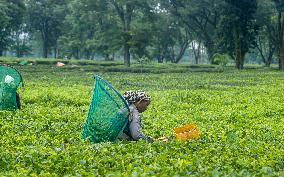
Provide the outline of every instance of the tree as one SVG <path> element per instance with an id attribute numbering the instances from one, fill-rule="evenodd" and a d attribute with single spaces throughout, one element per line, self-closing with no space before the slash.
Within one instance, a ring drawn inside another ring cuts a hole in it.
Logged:
<path id="1" fill-rule="evenodd" d="M 257 7 L 257 0 L 249 0 L 251 1 L 243 0 L 236 1 L 234 0 L 225 0 L 224 8 L 221 21 L 219 25 L 219 33 L 220 41 L 219 45 L 222 52 L 228 54 L 235 60 L 236 64 L 236 68 L 243 69 L 244 61 L 245 56 L 248 51 L 256 45 L 256 37 L 257 27 L 255 21 L 254 15 L 256 11 Z"/>
<path id="2" fill-rule="evenodd" d="M 58 40 L 59 44 L 60 56 L 62 57 L 75 58 L 77 59 L 82 58 L 86 58 L 88 59 L 93 58 L 94 53 L 91 48 L 92 48 L 92 44 L 87 45 L 87 41 L 93 39 L 96 28 L 96 13 L 92 7 L 93 7 L 89 0 L 74 0 L 69 3 L 68 8 L 68 13 L 65 18 L 64 23 L 62 23 L 63 36 L 62 34 Z"/>
<path id="3" fill-rule="evenodd" d="M 8 48 L 10 44 L 11 46 L 12 42 L 11 36 L 13 32 L 17 31 L 20 27 L 22 23 L 23 19 L 23 16 L 25 9 L 24 3 L 20 0 L 13 0 L 5 1 L 7 0 L 3 0 L 1 1 L 0 2 L 0 56 L 4 55 L 3 54 L 3 51 L 8 49 Z"/>
<path id="4" fill-rule="evenodd" d="M 69 8 L 70 12 L 65 19 L 66 25 L 64 34 L 60 39 L 61 47 L 65 48 L 64 51 L 71 48 L 76 59 L 86 54 L 87 55 L 95 53 L 99 54 L 105 57 L 106 60 L 112 60 L 116 52 L 122 48 L 124 51 L 124 62 L 126 66 L 130 66 L 130 53 L 139 55 L 146 52 L 144 50 L 151 40 L 146 38 L 150 36 L 145 35 L 146 25 L 141 25 L 148 23 L 151 15 L 151 6 L 148 0 L 139 1 L 115 0 L 106 0 L 108 1 L 100 0 L 73 0 L 70 4 Z M 74 54 L 76 49 L 78 54 Z"/>
<path id="5" fill-rule="evenodd" d="M 277 43 L 277 23 L 275 19 L 275 12 L 276 10 L 273 6 L 273 2 L 269 0 L 259 0 L 258 2 L 258 6 L 256 14 L 256 18 L 257 24 L 259 27 L 259 31 L 257 37 L 257 43 L 256 47 L 259 52 L 260 55 L 264 64 L 269 67 L 272 62 L 273 56 L 275 52 Z"/>
<path id="6" fill-rule="evenodd" d="M 105 13 L 109 11 L 110 6 L 112 6 L 108 1 L 100 0 L 98 0 L 95 7 L 97 13 L 96 14 L 96 20 L 97 18 L 96 27 L 96 31 L 93 40 L 90 40 L 90 44 L 92 42 L 93 45 L 95 50 L 106 58 L 104 59 L 108 61 L 114 60 L 115 54 L 121 47 L 123 44 L 122 45 L 123 38 L 123 34 L 121 30 L 117 30 L 119 29 L 119 24 L 120 18 L 112 13 Z"/>
<path id="7" fill-rule="evenodd" d="M 123 37 L 122 39 L 123 34 L 119 29 L 118 24 L 119 18 L 109 10 L 111 6 L 108 1 L 98 0 L 72 0 L 69 5 L 69 12 L 65 19 L 64 26 L 64 35 L 61 36 L 59 40 L 60 42 L 61 54 L 65 56 L 77 58 L 82 58 L 93 59 L 95 55 L 100 55 L 106 58 L 104 60 L 113 60 L 115 52 L 117 52 L 121 48 Z"/>
<path id="8" fill-rule="evenodd" d="M 277 44 L 278 56 L 279 64 L 279 68 L 280 70 L 284 70 L 284 0 L 273 0 L 273 1 L 275 4 L 277 11 L 277 17 L 278 27 L 277 32 L 278 30 L 277 41 L 278 41 Z"/>
<path id="9" fill-rule="evenodd" d="M 110 4 L 109 8 L 110 12 L 111 12 L 119 17 L 120 21 L 119 22 L 119 27 L 117 31 L 122 33 L 122 41 L 124 52 L 124 64 L 129 67 L 130 65 L 130 50 L 132 46 L 131 41 L 133 37 L 132 30 L 133 32 L 133 24 L 137 17 L 147 18 L 148 15 L 152 13 L 151 10 L 153 8 L 151 5 L 151 1 L 149 0 L 131 0 L 133 1 L 125 0 L 109 0 L 109 4 Z"/>
<path id="10" fill-rule="evenodd" d="M 198 64 L 201 57 L 201 41 L 193 41 L 191 42 L 191 46 L 194 56 L 195 60 L 195 64 Z"/>
<path id="11" fill-rule="evenodd" d="M 22 24 L 20 28 L 17 31 L 13 32 L 12 31 L 11 37 L 12 43 L 9 49 L 16 54 L 17 57 L 22 57 L 25 55 L 31 54 L 30 53 L 32 49 L 30 43 L 30 35 L 28 32 L 28 30 L 26 24 Z"/>
<path id="12" fill-rule="evenodd" d="M 207 48 L 208 59 L 212 64 L 213 60 L 213 56 L 216 51 L 216 45 L 217 33 L 216 32 L 220 14 L 220 9 L 221 0 L 170 0 L 170 6 L 171 12 L 180 22 L 180 24 L 184 24 L 187 27 L 188 33 L 192 36 L 193 40 L 200 41 Z"/>
<path id="13" fill-rule="evenodd" d="M 168 4 L 160 4 L 164 2 L 157 2 L 157 5 L 154 11 L 154 17 L 151 21 L 153 22 L 145 24 L 146 23 L 142 23 L 144 27 L 141 27 L 143 32 L 140 35 L 143 40 L 139 40 L 133 39 L 139 44 L 143 44 L 144 48 L 137 48 L 137 51 L 143 51 L 144 54 L 147 53 L 149 58 L 156 58 L 160 64 L 165 60 L 174 63 L 178 63 L 182 58 L 189 44 L 189 36 L 184 26 L 177 24 L 178 22 L 175 16 L 174 16 L 167 10 Z M 149 50 L 144 51 L 148 46 Z"/>
<path id="14" fill-rule="evenodd" d="M 178 33 L 180 32 L 179 28 L 175 24 L 175 19 L 169 13 L 165 11 L 160 11 L 162 12 L 157 12 L 158 18 L 158 20 L 155 20 L 154 23 L 153 30 L 152 30 L 154 34 L 152 35 L 153 37 L 151 43 L 151 48 L 150 52 L 151 58 L 153 58 L 157 59 L 159 63 L 163 63 L 165 59 L 166 60 L 174 61 L 175 56 L 172 56 L 170 50 L 172 48 L 176 45 L 176 41 Z"/>
<path id="15" fill-rule="evenodd" d="M 9 17 L 7 13 L 8 9 L 7 2 L 5 1 L 0 1 L 0 32 L 0 56 L 4 55 L 3 54 L 3 51 L 6 49 L 8 41 L 9 31 L 7 30 L 9 26 Z"/>
<path id="16" fill-rule="evenodd" d="M 56 58 L 57 50 L 57 44 L 59 36 L 62 34 L 62 23 L 64 19 L 65 15 L 65 0 L 27 0 L 27 4 L 29 21 L 29 25 L 33 33 L 39 32 L 41 37 L 43 49 L 42 48 L 44 58 L 47 58 L 49 53 L 50 53 L 52 48 L 54 49 L 55 58 Z"/>

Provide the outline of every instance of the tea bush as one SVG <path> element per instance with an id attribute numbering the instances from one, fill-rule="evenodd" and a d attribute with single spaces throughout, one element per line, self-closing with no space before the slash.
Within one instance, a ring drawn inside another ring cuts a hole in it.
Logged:
<path id="1" fill-rule="evenodd" d="M 56 68 L 50 65 L 38 65 L 34 66 L 22 66 L 17 68 L 22 72 L 27 88 L 19 90 L 22 100 L 23 109 L 14 112 L 0 111 L 0 162 L 0 176 L 190 176 L 284 176 L 284 139 L 283 135 L 284 111 L 284 73 L 271 69 L 261 69 L 239 71 L 233 70 L 226 70 L 222 73 L 216 72 L 197 72 L 153 74 L 112 72 L 92 72 L 95 66 L 91 65 L 80 66 L 71 70 L 62 68 Z M 94 80 L 93 79 L 94 74 L 99 74 L 122 93 L 129 89 L 144 89 L 150 93 L 152 100 L 148 110 L 142 115 L 143 133 L 156 138 L 162 136 L 174 137 L 173 128 L 194 121 L 202 132 L 201 139 L 186 142 L 173 139 L 167 142 L 161 142 L 147 143 L 143 141 L 129 142 L 124 141 L 112 143 L 91 144 L 80 139 L 80 135 L 87 112 Z M 81 69 L 88 66 L 89 70 Z"/>

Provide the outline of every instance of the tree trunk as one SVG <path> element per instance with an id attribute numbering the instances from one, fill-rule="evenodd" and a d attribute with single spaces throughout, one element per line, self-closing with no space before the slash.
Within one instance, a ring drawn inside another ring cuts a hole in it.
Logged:
<path id="1" fill-rule="evenodd" d="M 273 56 L 276 46 L 275 42 L 270 39 L 272 38 L 268 39 L 268 45 L 269 46 L 265 47 L 265 42 L 261 42 L 264 40 L 259 37 L 258 38 L 258 45 L 257 43 L 256 47 L 258 50 L 260 54 L 262 61 L 265 65 L 266 67 L 270 67 L 270 65 L 272 62 Z"/>
<path id="2" fill-rule="evenodd" d="M 237 36 L 235 49 L 236 57 L 236 68 L 240 70 L 244 69 L 243 68 L 244 62 L 244 52 L 242 50 L 242 46 L 240 36 L 240 35 L 237 31 L 236 36 Z"/>
<path id="3" fill-rule="evenodd" d="M 281 44 L 280 48 L 279 61 L 279 68 L 280 70 L 284 70 L 284 44 Z"/>
<path id="4" fill-rule="evenodd" d="M 55 60 L 58 56 L 58 46 L 56 41 L 54 48 L 54 58 Z"/>
<path id="5" fill-rule="evenodd" d="M 43 58 L 47 58 L 48 56 L 48 51 L 49 47 L 48 44 L 49 40 L 48 31 L 47 33 L 46 28 L 42 28 L 44 29 L 41 29 L 41 35 L 43 43 Z"/>
<path id="6" fill-rule="evenodd" d="M 130 67 L 130 47 L 127 43 L 125 44 L 124 45 L 124 65 L 128 67 Z"/>
<path id="7" fill-rule="evenodd" d="M 124 15 L 124 19 L 122 20 L 124 23 L 124 33 L 125 31 L 124 40 L 124 65 L 128 67 L 130 67 L 130 47 L 129 42 L 131 39 L 131 35 L 129 34 L 131 26 L 130 28 L 130 26 L 132 18 L 132 14 L 133 10 L 131 5 L 130 4 L 126 4 L 126 7 Z"/>
<path id="8" fill-rule="evenodd" d="M 236 64 L 236 68 L 240 70 L 242 70 L 243 69 L 244 61 L 245 52 L 243 51 L 242 50 L 242 44 L 240 31 L 237 29 L 235 29 L 234 32 L 236 37 L 235 42 L 235 53 L 236 59 L 235 57 Z"/>
<path id="9" fill-rule="evenodd" d="M 91 56 L 92 53 L 91 50 L 86 50 L 84 54 L 85 58 L 89 60 L 90 59 L 92 59 Z"/>
<path id="10" fill-rule="evenodd" d="M 75 59 L 79 59 L 80 57 L 80 50 L 81 49 L 77 48 L 72 51 L 71 59 L 72 57 L 72 55 Z"/>
<path id="11" fill-rule="evenodd" d="M 0 57 L 3 56 L 3 50 L 4 49 L 0 48 Z"/>
<path id="12" fill-rule="evenodd" d="M 76 52 L 76 59 L 80 59 L 80 51 L 77 47 Z"/>
<path id="13" fill-rule="evenodd" d="M 48 45 L 46 40 L 44 40 L 43 43 L 43 58 L 47 58 L 48 56 Z"/>
<path id="14" fill-rule="evenodd" d="M 112 53 L 111 61 L 114 61 L 115 59 L 115 52 Z"/>
<path id="15" fill-rule="evenodd" d="M 161 47 L 159 44 L 158 48 L 158 52 L 157 56 L 155 56 L 157 59 L 158 63 L 163 63 L 164 56 L 162 54 Z"/>
<path id="16" fill-rule="evenodd" d="M 20 58 L 20 51 L 21 51 L 20 47 L 21 47 L 19 43 L 20 43 L 18 39 L 17 38 L 15 44 L 16 48 L 15 51 L 16 49 L 16 54 L 17 58 Z M 15 39 L 17 36 L 18 35 L 15 35 Z"/>
<path id="17" fill-rule="evenodd" d="M 158 63 L 163 63 L 164 57 L 160 55 L 158 57 Z"/>
<path id="18" fill-rule="evenodd" d="M 105 61 L 110 61 L 110 59 L 109 54 L 105 54 Z"/>
<path id="19" fill-rule="evenodd" d="M 184 41 L 184 42 L 181 47 L 180 51 L 174 62 L 175 63 L 179 63 L 182 58 L 183 57 L 185 52 L 188 47 L 189 43 L 188 41 Z"/>
<path id="20" fill-rule="evenodd" d="M 54 59 L 58 58 L 57 57 L 57 46 L 55 46 L 54 49 Z"/>
<path id="21" fill-rule="evenodd" d="M 214 49 L 214 43 L 210 41 L 209 41 L 205 43 L 205 46 L 207 50 L 208 59 L 211 64 L 215 64 L 214 63 L 213 57 L 215 52 Z"/>
<path id="22" fill-rule="evenodd" d="M 114 0 L 110 2 L 114 5 L 114 6 L 119 17 L 123 25 L 124 34 L 123 39 L 124 39 L 123 43 L 124 51 L 124 65 L 128 67 L 130 67 L 130 48 L 129 41 L 131 40 L 131 36 L 129 32 L 130 32 L 132 16 L 134 8 L 131 4 L 130 2 L 126 3 L 125 7 L 121 6 L 115 1 Z"/>
<path id="23" fill-rule="evenodd" d="M 257 41 L 258 39 L 256 47 L 259 52 L 263 63 L 267 66 L 267 61 L 264 55 L 264 48 L 263 50 L 264 46 L 263 48 L 264 45 L 262 45 L 262 41 L 260 36 L 258 36 Z"/>
<path id="24" fill-rule="evenodd" d="M 200 48 L 201 44 L 201 42 L 199 42 L 197 51 L 196 64 L 199 64 L 199 60 L 201 56 L 201 48 L 200 50 L 201 46 Z"/>
<path id="25" fill-rule="evenodd" d="M 272 62 L 272 57 L 274 55 L 272 55 L 270 56 L 269 56 L 265 64 L 266 67 L 270 67 L 270 66 Z"/>
<path id="26" fill-rule="evenodd" d="M 284 70 L 284 36 L 283 34 L 281 38 L 282 42 L 281 40 L 280 50 L 279 63 L 279 68 L 280 70 Z"/>
<path id="27" fill-rule="evenodd" d="M 198 64 L 199 62 L 201 51 L 200 52 L 201 40 L 200 42 L 199 40 L 197 49 L 195 49 L 195 45 L 192 41 L 192 46 L 195 59 L 195 64 Z"/>
<path id="28" fill-rule="evenodd" d="M 282 17 L 282 13 L 280 12 L 278 12 L 278 38 L 279 44 L 278 44 L 279 60 L 279 68 L 280 70 L 284 70 L 284 18 Z"/>
<path id="29" fill-rule="evenodd" d="M 171 62 L 174 63 L 175 63 L 175 53 L 174 46 L 172 45 L 169 50 L 170 50 L 170 56 L 169 57 Z"/>
<path id="30" fill-rule="evenodd" d="M 273 47 L 270 46 L 270 48 L 269 52 L 266 62 L 265 66 L 266 65 L 267 67 L 271 67 L 270 66 L 272 62 L 273 56 L 275 50 L 275 46 Z"/>
<path id="31" fill-rule="evenodd" d="M 244 64 L 244 56 L 241 56 L 239 53 L 236 57 L 236 68 L 240 70 L 242 70 L 244 67 L 243 68 Z"/>
<path id="32" fill-rule="evenodd" d="M 95 58 L 95 52 L 92 52 L 91 55 L 91 59 L 94 60 Z"/>
<path id="33" fill-rule="evenodd" d="M 260 55 L 262 59 L 262 62 L 266 65 L 267 65 L 267 61 L 263 53 L 262 49 L 259 48 L 261 47 L 257 47 L 257 48 L 259 51 Z"/>

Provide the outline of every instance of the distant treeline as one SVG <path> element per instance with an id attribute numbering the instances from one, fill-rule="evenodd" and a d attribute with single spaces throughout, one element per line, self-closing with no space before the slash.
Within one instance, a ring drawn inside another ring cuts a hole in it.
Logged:
<path id="1" fill-rule="evenodd" d="M 0 55 L 11 55 L 19 57 L 31 56 L 39 54 L 44 58 L 50 57 L 59 58 L 93 59 L 99 56 L 111 61 L 119 57 L 123 58 L 125 66 L 130 66 L 130 59 L 132 58 L 142 63 L 155 60 L 161 63 L 166 62 L 179 63 L 185 56 L 193 58 L 195 64 L 204 63 L 204 58 L 208 63 L 225 65 L 231 61 L 235 62 L 237 68 L 242 69 L 245 62 L 256 61 L 267 66 L 274 62 L 279 63 L 279 68 L 284 70 L 284 0 L 172 0 L 54 0 L 0 0 Z"/>

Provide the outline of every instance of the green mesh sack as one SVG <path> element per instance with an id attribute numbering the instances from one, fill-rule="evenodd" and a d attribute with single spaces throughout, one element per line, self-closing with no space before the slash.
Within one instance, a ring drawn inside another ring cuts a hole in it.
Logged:
<path id="1" fill-rule="evenodd" d="M 83 127 L 83 131 L 81 135 L 81 139 L 89 139 L 91 142 L 96 143 L 108 141 L 114 142 L 125 127 L 127 123 L 128 119 L 129 109 L 128 105 L 122 96 L 107 82 L 98 76 L 95 76 L 95 84 L 91 101 L 88 114 L 85 122 Z"/>
<path id="2" fill-rule="evenodd" d="M 4 65 L 0 65 L 0 106 L 0 110 L 10 110 L 17 109 L 17 105 L 16 94 L 17 89 L 22 81 L 22 78 L 19 72 L 15 69 L 9 66 Z"/>

